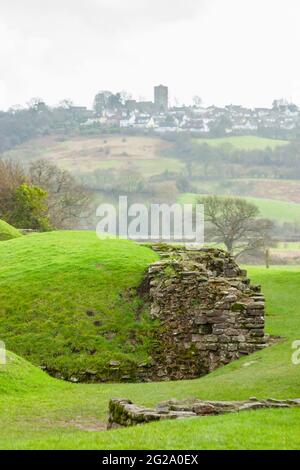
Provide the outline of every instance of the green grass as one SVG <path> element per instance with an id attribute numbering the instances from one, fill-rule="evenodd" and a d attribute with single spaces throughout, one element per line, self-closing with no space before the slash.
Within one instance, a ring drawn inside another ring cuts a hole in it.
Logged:
<path id="1" fill-rule="evenodd" d="M 273 149 L 279 146 L 286 145 L 289 141 L 272 139 L 248 135 L 250 136 L 233 136 L 221 138 L 195 139 L 195 142 L 202 144 L 206 144 L 214 146 L 218 146 L 229 145 L 235 149 L 246 150 L 262 150 L 268 147 Z"/>
<path id="2" fill-rule="evenodd" d="M 276 247 L 272 248 L 272 251 L 288 251 L 286 252 L 293 251 L 299 251 L 300 253 L 300 242 L 281 242 L 277 244 Z"/>
<path id="3" fill-rule="evenodd" d="M 300 222 L 300 204 L 292 203 L 281 201 L 251 197 L 246 197 L 246 200 L 258 206 L 259 209 L 262 216 L 273 220 L 277 220 L 281 222 Z"/>
<path id="4" fill-rule="evenodd" d="M 87 431 L 106 421 L 109 397 L 126 397 L 137 403 L 151 406 L 163 400 L 173 398 L 183 399 L 192 396 L 205 399 L 245 399 L 251 396 L 283 398 L 300 397 L 300 366 L 293 365 L 291 359 L 293 341 L 300 338 L 300 290 L 300 267 L 284 268 L 267 269 L 261 268 L 250 268 L 249 273 L 253 281 L 261 283 L 267 299 L 266 329 L 270 334 L 282 336 L 282 342 L 221 368 L 203 378 L 189 381 L 135 384 L 70 384 L 50 378 L 46 374 L 13 355 L 9 355 L 9 362 L 0 372 L 0 420 L 4 431 L 0 435 L 0 449 L 8 449 L 152 449 L 280 449 L 300 449 L 300 410 L 267 410 L 246 412 L 235 415 L 218 416 L 165 422 L 106 432 Z"/>
<path id="5" fill-rule="evenodd" d="M 147 360 L 150 343 L 148 333 L 155 325 L 144 312 L 142 303 L 135 294 L 134 288 L 138 286 L 148 264 L 158 258 L 152 250 L 125 240 L 99 240 L 94 232 L 56 232 L 31 235 L 0 244 L 0 338 L 6 343 L 7 347 L 36 365 L 42 365 L 55 374 L 68 379 L 90 381 L 107 377 L 111 380 L 120 376 L 134 373 L 136 365 Z M 113 369 L 108 364 L 112 360 L 121 362 L 120 369 Z"/>
<path id="6" fill-rule="evenodd" d="M 4 241 L 12 239 L 21 237 L 21 233 L 16 229 L 4 221 L 0 219 L 0 241 Z"/>
<path id="7" fill-rule="evenodd" d="M 259 208 L 261 216 L 267 218 L 283 223 L 286 222 L 294 223 L 296 222 L 300 222 L 300 204 L 261 198 L 251 197 L 241 197 L 251 203 L 255 204 Z M 181 203 L 195 203 L 197 197 L 201 196 L 200 195 L 189 193 L 181 194 L 178 200 Z"/>

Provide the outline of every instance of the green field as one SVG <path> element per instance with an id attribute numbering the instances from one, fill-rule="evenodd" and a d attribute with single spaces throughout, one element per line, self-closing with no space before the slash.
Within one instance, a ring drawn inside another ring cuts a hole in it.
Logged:
<path id="1" fill-rule="evenodd" d="M 293 251 L 300 252 L 300 242 L 280 242 L 271 250 L 274 251 L 290 251 L 295 252 Z"/>
<path id="2" fill-rule="evenodd" d="M 0 422 L 5 432 L 0 433 L 0 449 L 158 449 L 264 449 L 269 448 L 300 449 L 300 410 L 269 410 L 245 412 L 235 415 L 218 416 L 165 422 L 112 431 L 104 431 L 109 397 L 127 397 L 137 403 L 151 406 L 164 399 L 195 397 L 206 399 L 245 399 L 251 397 L 295 398 L 300 396 L 300 366 L 292 363 L 292 341 L 300 339 L 299 315 L 300 311 L 300 268 L 252 268 L 248 270 L 252 281 L 261 283 L 267 300 L 266 328 L 268 333 L 282 337 L 280 342 L 264 350 L 243 358 L 200 379 L 177 382 L 122 384 L 73 384 L 52 378 L 38 368 L 9 352 L 7 365 L 0 367 Z M 156 257 L 151 251 L 132 243 L 109 240 L 103 246 L 89 234 L 59 232 L 52 234 L 26 236 L 27 248 L 21 248 L 21 239 L 2 242 L 0 290 L 1 316 L 8 322 L 6 330 L 2 324 L 0 339 L 6 333 L 7 346 L 16 352 L 22 343 L 22 335 L 26 329 L 24 323 L 29 322 L 32 335 L 27 337 L 28 357 L 36 347 L 35 340 L 40 348 L 50 340 L 56 345 L 55 324 L 60 319 L 59 312 L 73 312 L 68 322 L 71 333 L 74 322 L 79 340 L 77 317 L 82 321 L 81 308 L 91 307 L 86 304 L 88 298 L 96 299 L 95 291 L 104 283 L 107 294 L 97 300 L 106 303 L 125 287 L 136 283 L 145 265 Z M 131 320 L 126 309 L 118 311 L 118 303 L 113 303 L 107 314 L 112 316 L 117 311 L 121 331 L 126 329 Z M 39 317 L 42 321 L 47 333 L 44 337 L 35 337 L 36 322 Z M 13 341 L 9 332 L 12 327 L 18 339 Z M 100 268 L 94 275 L 96 264 L 103 267 L 103 275 Z M 58 268 L 63 258 L 66 268 Z M 44 307 L 43 302 L 48 302 L 49 313 Z M 75 302 L 81 307 L 74 311 Z M 58 324 L 59 330 L 64 328 L 62 324 Z"/>
<path id="3" fill-rule="evenodd" d="M 210 138 L 206 139 L 204 138 L 198 139 L 194 139 L 194 141 L 200 144 L 206 144 L 214 146 L 220 146 L 227 145 L 231 146 L 235 149 L 246 150 L 262 150 L 268 147 L 273 149 L 279 146 L 286 145 L 289 141 L 272 139 L 248 135 L 250 136 L 233 136 L 221 138 Z"/>
<path id="4" fill-rule="evenodd" d="M 300 204 L 292 203 L 287 202 L 261 198 L 249 197 L 242 197 L 249 202 L 253 203 L 259 208 L 261 216 L 267 218 L 283 223 L 286 222 L 295 223 L 300 222 Z M 201 196 L 196 194 L 188 193 L 184 193 L 179 197 L 178 202 L 183 203 L 195 203 L 196 198 Z"/>
<path id="5" fill-rule="evenodd" d="M 73 380 L 89 381 L 122 375 L 130 375 L 138 363 L 147 361 L 150 342 L 148 335 L 154 325 L 144 313 L 142 303 L 134 294 L 134 288 L 138 286 L 148 264 L 157 259 L 157 255 L 150 249 L 125 241 L 108 239 L 99 240 L 94 232 L 55 232 L 30 235 L 0 244 L 0 338 L 6 342 L 7 347 L 37 365 L 42 365 L 55 374 Z M 121 362 L 120 368 L 114 372 L 108 363 L 112 360 Z"/>

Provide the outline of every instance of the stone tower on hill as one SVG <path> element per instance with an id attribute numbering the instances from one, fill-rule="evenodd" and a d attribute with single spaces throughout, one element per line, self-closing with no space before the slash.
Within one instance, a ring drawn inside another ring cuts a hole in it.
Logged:
<path id="1" fill-rule="evenodd" d="M 154 87 L 154 103 L 157 110 L 162 111 L 166 111 L 168 108 L 168 87 L 161 85 Z"/>

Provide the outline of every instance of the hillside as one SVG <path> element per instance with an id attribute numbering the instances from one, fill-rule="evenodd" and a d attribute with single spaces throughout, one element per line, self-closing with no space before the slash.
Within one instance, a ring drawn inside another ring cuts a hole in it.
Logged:
<path id="1" fill-rule="evenodd" d="M 299 338 L 299 289 L 300 275 L 298 269 L 286 268 L 273 268 L 268 271 L 262 268 L 250 268 L 249 273 L 253 281 L 261 284 L 267 300 L 266 326 L 268 333 L 283 337 L 279 343 L 249 357 L 245 357 L 202 378 L 190 381 L 137 384 L 105 384 L 93 385 L 68 383 L 51 378 L 22 359 L 10 354 L 7 366 L 0 368 L 0 420 L 6 431 L 0 435 L 0 448 L 5 449 L 72 449 L 215 449 L 299 449 L 300 438 L 299 429 L 299 410 L 271 410 L 244 412 L 237 415 L 218 416 L 157 423 L 138 427 L 104 432 L 107 415 L 108 400 L 112 397 L 128 397 L 134 402 L 150 406 L 172 397 L 180 399 L 192 396 L 204 399 L 245 399 L 249 396 L 283 398 L 294 398 L 299 396 L 300 385 L 299 366 L 293 365 L 291 358 L 293 341 Z"/>
<path id="2" fill-rule="evenodd" d="M 3 154 L 4 157 L 10 157 L 19 159 L 24 162 L 28 162 L 34 160 L 44 158 L 62 168 L 78 174 L 90 172 L 98 170 L 121 168 L 125 169 L 129 166 L 142 172 L 144 176 L 150 176 L 154 174 L 159 174 L 165 170 L 179 170 L 183 165 L 175 159 L 166 158 L 162 157 L 163 152 L 169 148 L 171 144 L 157 137 L 111 135 L 99 134 L 99 136 L 75 136 L 71 137 L 49 136 L 28 141 Z"/>
<path id="3" fill-rule="evenodd" d="M 31 235 L 0 245 L 0 288 L 1 292 L 0 305 L 0 337 L 8 348 L 37 365 L 42 366 L 54 375 L 74 380 L 87 381 L 104 380 L 108 377 L 112 380 L 126 376 L 128 380 L 132 380 L 131 375 L 137 364 L 147 361 L 149 344 L 147 335 L 153 324 L 144 313 L 143 306 L 135 291 L 148 264 L 156 259 L 157 255 L 149 249 L 127 241 L 99 240 L 93 232 L 53 232 L 49 233 Z"/>
<path id="4" fill-rule="evenodd" d="M 9 395 L 35 393 L 40 391 L 42 387 L 56 388 L 60 386 L 59 382 L 54 380 L 37 367 L 33 365 L 24 359 L 8 351 L 6 357 L 7 364 L 4 366 L 0 364 L 0 396 Z M 61 382 L 62 386 L 63 382 Z"/>
<path id="5" fill-rule="evenodd" d="M 12 239 L 21 237 L 21 233 L 16 229 L 4 221 L 0 219 L 0 241 L 4 241 Z"/>
<path id="6" fill-rule="evenodd" d="M 107 171 L 115 172 L 115 177 L 128 177 L 128 173 L 139 174 L 147 181 L 154 176 L 160 175 L 160 181 L 163 186 L 175 181 L 178 177 L 186 175 L 186 150 L 180 150 L 181 137 L 179 135 L 172 143 L 157 136 L 127 136 L 120 134 L 100 134 L 95 136 L 83 135 L 64 136 L 60 135 L 52 135 L 29 140 L 9 151 L 2 153 L 0 157 L 17 159 L 26 165 L 30 162 L 40 159 L 46 159 L 63 169 L 70 171 L 85 182 L 90 189 L 96 190 L 95 199 L 98 201 L 104 199 L 110 201 L 111 191 L 127 193 L 128 189 L 127 185 L 117 188 L 113 186 L 107 190 L 107 184 L 112 177 Z M 259 169 L 253 161 L 253 165 L 242 165 L 240 178 L 229 177 L 224 180 L 219 173 L 203 179 L 203 168 L 199 170 L 199 175 L 193 175 L 191 183 L 199 190 L 220 193 L 220 187 L 224 186 L 223 190 L 231 194 L 244 194 L 255 197 L 262 197 L 290 202 L 300 202 L 300 181 L 285 178 L 277 179 L 261 175 Z M 267 148 L 274 149 L 288 143 L 288 141 L 263 138 L 256 136 L 235 136 L 231 137 L 191 139 L 191 142 L 201 144 L 206 143 L 214 147 L 223 146 L 227 143 L 234 150 L 263 150 Z M 153 188 L 149 188 L 142 197 L 150 201 Z M 260 176 L 253 178 L 247 174 L 247 170 Z M 165 196 L 161 187 L 160 200 L 164 200 Z M 104 191 L 101 199 L 100 191 Z"/>

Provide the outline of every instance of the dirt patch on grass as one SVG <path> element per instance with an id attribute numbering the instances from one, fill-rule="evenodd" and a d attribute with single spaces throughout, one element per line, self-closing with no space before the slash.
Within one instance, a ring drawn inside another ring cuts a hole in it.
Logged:
<path id="1" fill-rule="evenodd" d="M 63 426 L 66 427 L 74 427 L 78 429 L 83 431 L 94 432 L 98 432 L 107 430 L 107 423 L 104 423 L 96 420 L 79 418 L 76 418 L 69 421 L 64 422 Z"/>
<path id="2" fill-rule="evenodd" d="M 105 431 L 107 428 L 107 423 L 98 420 L 93 418 L 89 418 L 80 416 L 76 416 L 75 418 L 69 419 L 62 419 L 54 420 L 47 418 L 42 420 L 42 426 L 59 428 L 57 427 L 66 428 L 75 428 L 84 431 L 92 432 L 96 432 Z"/>

